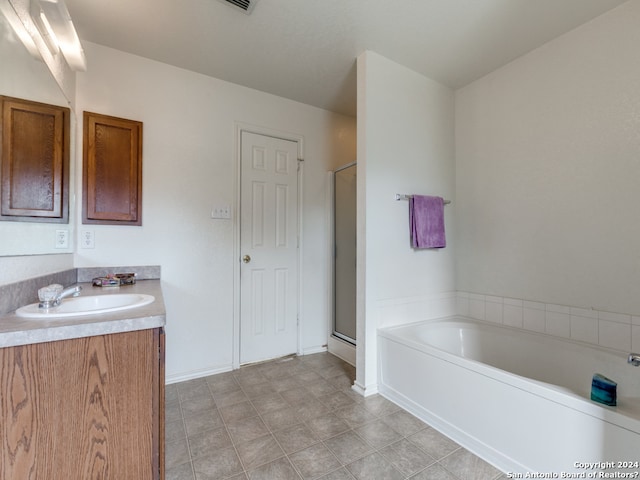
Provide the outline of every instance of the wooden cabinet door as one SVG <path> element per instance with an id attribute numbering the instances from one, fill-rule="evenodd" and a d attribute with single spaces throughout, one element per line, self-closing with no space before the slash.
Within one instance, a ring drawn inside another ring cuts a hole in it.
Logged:
<path id="1" fill-rule="evenodd" d="M 160 477 L 158 450 L 161 444 L 159 407 L 160 377 L 160 328 L 0 349 L 0 441 L 0 479 L 94 480 L 135 480 L 156 479 Z"/>
<path id="2" fill-rule="evenodd" d="M 1 196 L 0 220 L 61 223 L 68 223 L 69 145 L 70 110 L 66 108 L 13 98 L 0 96 L 0 184 Z"/>
<path id="3" fill-rule="evenodd" d="M 133 121 L 84 111 L 83 182 L 83 224 L 142 225 L 142 122 Z"/>

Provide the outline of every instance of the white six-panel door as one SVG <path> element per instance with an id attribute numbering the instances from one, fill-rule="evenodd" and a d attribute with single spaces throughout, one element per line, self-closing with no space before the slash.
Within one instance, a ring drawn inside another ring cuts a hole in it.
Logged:
<path id="1" fill-rule="evenodd" d="M 241 187 L 240 242 L 241 265 L 240 270 L 240 364 L 274 358 L 297 352 L 298 326 L 298 217 L 297 207 L 298 187 L 297 142 L 242 131 L 241 137 Z"/>

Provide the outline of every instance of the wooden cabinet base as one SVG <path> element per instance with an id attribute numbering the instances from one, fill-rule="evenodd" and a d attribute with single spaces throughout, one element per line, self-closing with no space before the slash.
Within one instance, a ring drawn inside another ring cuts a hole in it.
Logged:
<path id="1" fill-rule="evenodd" d="M 164 339 L 162 329 L 153 329 L 0 349 L 0 479 L 45 479 L 49 480 L 90 479 L 144 480 L 161 478 L 163 439 L 160 435 L 164 418 L 160 402 L 164 395 L 164 381 L 161 377 Z"/>

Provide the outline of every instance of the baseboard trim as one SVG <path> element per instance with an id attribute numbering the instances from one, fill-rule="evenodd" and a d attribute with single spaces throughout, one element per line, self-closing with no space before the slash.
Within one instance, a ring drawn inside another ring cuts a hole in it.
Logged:
<path id="1" fill-rule="evenodd" d="M 378 385 L 376 384 L 370 385 L 366 387 L 360 384 L 356 380 L 351 388 L 357 393 L 365 397 L 377 394 L 378 392 Z"/>
<path id="2" fill-rule="evenodd" d="M 355 367 L 356 361 L 356 347 L 353 345 L 331 335 L 328 340 L 328 352 L 334 355 Z"/>
<path id="3" fill-rule="evenodd" d="M 493 448 L 458 428 L 450 423 L 389 386 L 383 384 L 380 387 L 380 394 L 441 433 L 503 472 L 522 472 L 533 471 L 513 459 L 497 451 Z"/>
<path id="4" fill-rule="evenodd" d="M 327 352 L 327 345 L 322 345 L 324 346 L 318 346 L 305 349 L 303 349 L 301 354 L 304 355 L 309 355 L 319 353 Z"/>
<path id="5" fill-rule="evenodd" d="M 204 377 L 221 373 L 222 373 L 234 370 L 231 364 L 227 365 L 199 370 L 168 375 L 165 378 L 165 384 L 167 385 L 180 382 Z"/>

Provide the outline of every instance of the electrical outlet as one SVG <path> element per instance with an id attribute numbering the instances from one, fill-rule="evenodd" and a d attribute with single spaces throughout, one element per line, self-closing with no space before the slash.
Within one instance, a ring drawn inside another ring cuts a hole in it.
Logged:
<path id="1" fill-rule="evenodd" d="M 211 214 L 211 218 L 216 219 L 230 219 L 231 217 L 231 207 L 228 205 L 220 205 L 214 207 Z"/>
<path id="2" fill-rule="evenodd" d="M 55 230 L 55 249 L 64 249 L 69 247 L 69 230 Z"/>
<path id="3" fill-rule="evenodd" d="M 94 231 L 90 230 L 83 230 L 82 232 L 81 230 L 81 235 L 80 242 L 81 248 L 87 249 L 91 249 L 95 248 L 95 242 Z"/>

